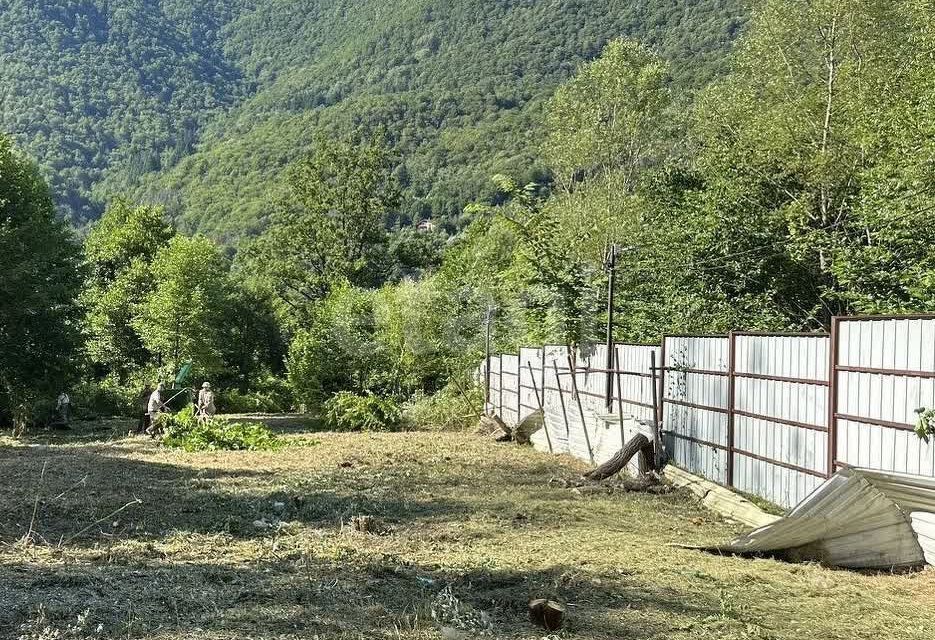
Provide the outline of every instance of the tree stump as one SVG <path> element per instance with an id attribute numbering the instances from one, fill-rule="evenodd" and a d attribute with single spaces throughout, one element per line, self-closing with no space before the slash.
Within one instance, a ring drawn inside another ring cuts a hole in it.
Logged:
<path id="1" fill-rule="evenodd" d="M 566 608 L 560 603 L 546 599 L 535 599 L 530 602 L 528 608 L 531 622 L 541 627 L 550 632 L 558 630 L 563 626 L 566 612 Z"/>

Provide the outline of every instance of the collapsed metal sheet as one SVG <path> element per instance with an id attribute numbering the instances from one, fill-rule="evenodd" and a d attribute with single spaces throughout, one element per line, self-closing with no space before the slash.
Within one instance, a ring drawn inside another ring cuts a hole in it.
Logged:
<path id="1" fill-rule="evenodd" d="M 744 554 L 771 554 L 793 561 L 816 561 L 828 565 L 848 568 L 879 569 L 935 564 L 935 479 L 846 467 L 823 484 L 780 520 L 754 530 L 726 544 L 712 549 L 720 552 Z"/>

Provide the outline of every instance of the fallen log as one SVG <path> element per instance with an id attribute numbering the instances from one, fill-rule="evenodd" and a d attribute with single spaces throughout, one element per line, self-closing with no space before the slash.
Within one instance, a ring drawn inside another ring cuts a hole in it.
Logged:
<path id="1" fill-rule="evenodd" d="M 609 460 L 593 470 L 584 475 L 585 479 L 593 481 L 600 481 L 611 477 L 623 470 L 632 458 L 636 455 L 642 453 L 648 461 L 653 459 L 652 446 L 649 439 L 644 434 L 637 434 L 626 443 L 624 447 Z"/>

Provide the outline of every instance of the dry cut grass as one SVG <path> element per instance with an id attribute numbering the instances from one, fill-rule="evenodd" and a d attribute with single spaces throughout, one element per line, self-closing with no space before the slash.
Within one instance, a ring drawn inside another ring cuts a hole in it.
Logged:
<path id="1" fill-rule="evenodd" d="M 187 454 L 158 448 L 146 439 L 120 437 L 123 426 L 25 445 L 6 442 L 0 449 L 0 638 L 264 639 L 269 638 L 545 638 L 525 617 L 530 598 L 548 597 L 568 604 L 569 625 L 551 638 L 822 638 L 930 638 L 935 630 L 935 572 L 875 576 L 772 561 L 719 557 L 673 547 L 669 544 L 721 541 L 739 530 L 696 505 L 691 496 L 616 490 L 582 492 L 566 486 L 583 469 L 578 463 L 510 445 L 495 445 L 461 434 L 289 434 L 292 446 L 275 453 Z M 358 515 L 373 516 L 371 532 L 358 532 L 348 524 Z"/>

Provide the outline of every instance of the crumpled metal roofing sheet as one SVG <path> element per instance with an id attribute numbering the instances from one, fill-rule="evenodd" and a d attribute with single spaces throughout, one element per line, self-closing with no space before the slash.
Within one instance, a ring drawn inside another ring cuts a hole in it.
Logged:
<path id="1" fill-rule="evenodd" d="M 751 532 L 715 549 L 727 553 L 771 553 L 793 561 L 818 561 L 829 565 L 850 568 L 886 568 L 916 566 L 926 563 L 935 564 L 935 479 L 846 467 L 827 481 L 780 520 Z"/>

